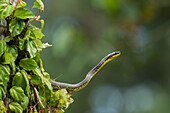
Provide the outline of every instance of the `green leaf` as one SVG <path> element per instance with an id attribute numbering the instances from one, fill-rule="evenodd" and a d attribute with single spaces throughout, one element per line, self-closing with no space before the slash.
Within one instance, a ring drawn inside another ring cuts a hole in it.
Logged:
<path id="1" fill-rule="evenodd" d="M 23 70 L 22 69 L 20 74 L 20 72 L 17 72 L 14 78 L 13 77 L 12 85 L 15 86 L 21 87 L 25 92 L 26 90 L 26 92 L 30 90 L 30 87 L 27 73 Z"/>
<path id="2" fill-rule="evenodd" d="M 39 52 L 36 56 L 37 57 L 32 58 L 36 61 L 37 64 L 40 68 L 42 70 L 41 68 L 44 67 L 42 65 L 42 61 L 40 57 L 40 56 Z"/>
<path id="3" fill-rule="evenodd" d="M 9 64 L 14 60 L 16 59 L 12 56 L 13 55 L 9 53 L 5 53 L 2 57 L 2 64 Z"/>
<path id="4" fill-rule="evenodd" d="M 58 92 L 60 92 L 60 95 L 65 96 L 67 95 L 67 90 L 63 89 L 62 89 Z"/>
<path id="5" fill-rule="evenodd" d="M 36 69 L 37 65 L 37 63 L 35 62 L 36 61 L 30 58 L 23 58 L 25 59 L 21 59 L 19 63 L 20 67 L 24 68 L 25 70 L 32 71 L 30 70 Z"/>
<path id="6" fill-rule="evenodd" d="M 6 42 L 4 40 L 0 40 L 0 58 L 6 49 Z"/>
<path id="7" fill-rule="evenodd" d="M 32 28 L 28 28 L 24 38 L 26 38 L 28 40 L 30 39 L 28 38 L 32 39 L 36 39 L 36 38 L 32 30 Z"/>
<path id="8" fill-rule="evenodd" d="M 27 48 L 26 48 L 29 53 L 31 58 L 35 57 L 37 53 L 37 46 L 34 40 L 31 40 L 27 42 Z"/>
<path id="9" fill-rule="evenodd" d="M 23 1 L 21 3 L 20 1 L 17 7 L 18 8 L 24 7 L 27 6 L 27 3 Z"/>
<path id="10" fill-rule="evenodd" d="M 46 86 L 48 85 L 41 86 L 43 85 L 39 85 L 38 87 L 39 95 L 46 98 L 44 99 L 47 101 L 49 101 L 51 99 L 53 92 L 54 91 L 48 90 L 50 89 Z"/>
<path id="11" fill-rule="evenodd" d="M 0 109 L 1 113 L 7 113 L 7 108 L 5 106 L 3 101 L 0 101 Z"/>
<path id="12" fill-rule="evenodd" d="M 50 99 L 50 103 L 53 107 L 54 106 L 57 104 L 59 97 L 59 92 L 57 90 L 55 93 L 54 91 L 51 101 Z"/>
<path id="13" fill-rule="evenodd" d="M 25 40 L 26 38 L 28 41 L 31 34 L 31 32 L 30 28 L 28 28 L 24 37 Z"/>
<path id="14" fill-rule="evenodd" d="M 34 34 L 32 26 L 31 28 L 28 28 L 24 38 L 28 40 L 31 39 L 36 39 L 35 35 Z"/>
<path id="15" fill-rule="evenodd" d="M 67 95 L 67 91 L 65 89 L 61 89 L 63 90 L 60 90 L 60 93 L 61 97 L 64 101 L 66 104 L 68 96 Z"/>
<path id="16" fill-rule="evenodd" d="M 26 39 L 24 38 L 25 39 L 18 38 L 19 40 L 19 46 L 20 50 L 24 50 L 26 47 Z"/>
<path id="17" fill-rule="evenodd" d="M 54 91 L 51 101 L 50 99 L 50 103 L 53 107 L 54 106 L 57 104 L 59 97 L 59 92 L 57 90 L 55 93 Z"/>
<path id="18" fill-rule="evenodd" d="M 26 87 L 23 88 L 27 93 L 30 89 L 29 80 L 28 79 L 28 75 L 25 70 L 21 70 L 21 72 L 23 76 L 24 80 L 26 84 Z"/>
<path id="19" fill-rule="evenodd" d="M 13 86 L 10 90 L 10 94 L 15 101 L 22 101 L 24 96 L 25 96 L 24 91 L 21 87 Z"/>
<path id="20" fill-rule="evenodd" d="M 18 51 L 17 47 L 13 45 L 11 46 L 8 45 L 7 48 L 6 52 L 11 54 L 14 58 L 16 61 L 16 59 L 18 55 Z"/>
<path id="21" fill-rule="evenodd" d="M 0 82 L 3 82 L 3 86 L 6 87 L 9 80 L 10 70 L 9 66 L 7 65 L 0 65 L 0 76 L 1 74 L 0 78 Z"/>
<path id="22" fill-rule="evenodd" d="M 0 19 L 5 19 L 6 17 L 11 15 L 14 9 L 14 6 L 12 5 L 8 2 L 4 1 L 0 1 Z"/>
<path id="23" fill-rule="evenodd" d="M 66 103 L 65 108 L 66 110 L 68 108 L 70 104 L 74 102 L 75 101 L 71 98 L 69 98 Z M 70 102 L 68 102 L 69 99 Z"/>
<path id="24" fill-rule="evenodd" d="M 47 85 L 48 89 L 51 90 L 52 90 L 51 81 L 50 79 L 45 78 L 39 68 L 37 68 L 33 70 L 33 73 L 41 77 L 42 82 L 46 84 L 44 85 Z"/>
<path id="25" fill-rule="evenodd" d="M 29 102 L 29 98 L 26 96 L 24 96 L 23 100 L 20 102 L 21 106 L 23 109 L 24 111 L 28 106 Z"/>
<path id="26" fill-rule="evenodd" d="M 13 41 L 13 37 L 11 36 L 7 36 L 7 38 L 6 36 L 4 40 L 7 42 L 11 41 L 12 39 Z"/>
<path id="27" fill-rule="evenodd" d="M 44 78 L 42 73 L 41 72 L 39 68 L 37 68 L 33 70 L 33 73 L 39 76 L 40 76 L 40 77 L 43 81 L 43 77 Z M 43 82 L 44 84 L 44 81 Z"/>
<path id="28" fill-rule="evenodd" d="M 35 75 L 32 75 L 31 80 L 30 79 L 31 83 L 32 83 L 36 85 L 37 85 L 41 84 L 41 80 L 39 76 Z"/>
<path id="29" fill-rule="evenodd" d="M 39 52 L 40 51 L 41 51 L 43 47 L 41 40 L 37 39 L 35 41 Z"/>
<path id="30" fill-rule="evenodd" d="M 23 77 L 21 73 L 19 72 L 17 72 L 14 77 L 12 82 L 12 86 L 20 86 L 20 88 L 23 84 L 23 86 L 26 85 L 22 83 L 25 83 L 25 81 L 23 81 Z"/>
<path id="31" fill-rule="evenodd" d="M 33 26 L 30 28 L 28 29 L 31 30 L 31 34 L 30 38 L 34 39 L 37 38 L 41 39 L 44 35 L 39 28 L 38 28 L 34 26 Z"/>
<path id="32" fill-rule="evenodd" d="M 14 75 L 16 70 L 16 66 L 14 61 L 13 61 L 10 63 L 11 69 L 12 67 L 11 71 L 11 75 Z"/>
<path id="33" fill-rule="evenodd" d="M 31 18 L 35 18 L 35 15 L 32 13 L 33 12 L 25 8 L 17 8 L 15 13 L 15 17 L 17 17 L 23 19 Z"/>
<path id="34" fill-rule="evenodd" d="M 62 107 L 60 108 L 64 107 L 65 103 L 66 102 L 62 99 L 60 99 L 59 102 L 58 106 L 59 108 Z"/>
<path id="35" fill-rule="evenodd" d="M 0 63 L 0 75 L 5 76 L 6 75 L 10 75 L 10 69 L 8 65 L 1 65 Z"/>
<path id="36" fill-rule="evenodd" d="M 23 113 L 23 109 L 19 103 L 15 102 L 11 102 L 9 105 L 10 110 L 16 113 Z"/>
<path id="37" fill-rule="evenodd" d="M 8 65 L 1 65 L 0 63 L 0 75 L 3 75 L 1 76 L 6 75 L 10 75 L 10 69 Z"/>
<path id="38" fill-rule="evenodd" d="M 59 109 L 57 113 L 64 113 L 64 110 L 62 108 L 60 111 Z"/>
<path id="39" fill-rule="evenodd" d="M 1 86 L 0 87 L 0 100 L 4 100 L 5 96 L 6 98 L 6 93 L 5 89 Z"/>
<path id="40" fill-rule="evenodd" d="M 16 66 L 17 73 L 18 72 L 20 71 L 20 67 L 18 66 Z"/>
<path id="41" fill-rule="evenodd" d="M 35 41 L 36 40 L 31 40 L 27 42 L 27 48 L 26 48 L 29 53 L 31 58 L 35 57 L 37 53 L 38 50 L 37 45 Z"/>
<path id="42" fill-rule="evenodd" d="M 34 2 L 34 6 L 31 8 L 37 8 L 41 10 L 44 10 L 44 5 L 42 1 L 41 0 L 37 0 Z"/>
<path id="43" fill-rule="evenodd" d="M 67 89 L 63 89 L 56 91 L 53 95 L 51 101 L 50 99 L 50 103 L 52 106 L 56 106 L 57 103 L 57 107 L 59 107 L 63 109 L 64 110 L 66 110 L 69 106 L 72 102 L 73 104 L 73 100 L 70 96 L 66 90 Z"/>
<path id="44" fill-rule="evenodd" d="M 51 80 L 44 77 L 43 80 L 47 86 L 49 90 L 52 90 L 51 81 Z"/>
<path id="45" fill-rule="evenodd" d="M 24 20 L 15 18 L 14 20 L 13 18 L 9 25 L 9 30 L 11 34 L 12 38 L 13 37 L 21 33 L 24 28 L 25 24 Z"/>

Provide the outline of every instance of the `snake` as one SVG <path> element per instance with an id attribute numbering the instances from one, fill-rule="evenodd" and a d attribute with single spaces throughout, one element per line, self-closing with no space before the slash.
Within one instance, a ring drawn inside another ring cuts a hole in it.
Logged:
<path id="1" fill-rule="evenodd" d="M 51 80 L 51 84 L 53 88 L 53 91 L 56 91 L 61 89 L 65 89 L 69 92 L 76 92 L 82 89 L 88 85 L 88 84 L 94 76 L 104 65 L 120 55 L 120 52 L 118 51 L 114 52 L 113 52 L 104 57 L 98 64 L 89 71 L 84 79 L 80 82 L 76 84 L 71 84 L 67 83 L 57 82 L 53 80 Z"/>

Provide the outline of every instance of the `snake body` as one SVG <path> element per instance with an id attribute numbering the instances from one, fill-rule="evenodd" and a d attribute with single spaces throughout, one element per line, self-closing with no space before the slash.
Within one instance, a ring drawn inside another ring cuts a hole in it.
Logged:
<path id="1" fill-rule="evenodd" d="M 55 90 L 64 89 L 65 89 L 70 92 L 75 92 L 80 90 L 86 86 L 87 86 L 87 85 L 95 74 L 107 63 L 115 58 L 120 55 L 120 52 L 118 51 L 116 52 L 111 53 L 106 56 L 93 68 L 89 71 L 84 79 L 85 80 L 83 80 L 80 82 L 76 84 L 63 83 L 54 81 L 55 80 L 51 80 L 51 84 L 52 84 L 54 92 Z"/>

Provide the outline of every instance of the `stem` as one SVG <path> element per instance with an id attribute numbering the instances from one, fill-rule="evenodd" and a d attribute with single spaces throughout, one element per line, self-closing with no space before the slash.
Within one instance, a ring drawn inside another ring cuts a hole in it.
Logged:
<path id="1" fill-rule="evenodd" d="M 55 80 L 54 81 L 64 75 L 59 75 L 59 76 L 51 80 Z"/>
<path id="2" fill-rule="evenodd" d="M 40 97 L 39 99 L 39 95 L 37 89 L 34 87 L 35 92 L 38 100 L 42 108 L 45 109 L 45 108 L 42 103 Z"/>
<path id="3" fill-rule="evenodd" d="M 14 18 L 14 15 L 17 7 L 20 0 L 18 0 L 15 7 L 14 6 L 14 10 L 13 13 L 12 18 Z"/>
<path id="4" fill-rule="evenodd" d="M 37 17 L 41 15 L 39 14 L 43 11 L 39 9 L 39 13 L 38 13 Z"/>
<path id="5" fill-rule="evenodd" d="M 36 17 L 36 18 L 29 20 L 31 21 L 35 21 L 33 20 L 40 21 L 39 18 L 40 20 L 40 14 L 42 11 L 43 10 L 39 9 L 39 12 L 37 16 Z"/>

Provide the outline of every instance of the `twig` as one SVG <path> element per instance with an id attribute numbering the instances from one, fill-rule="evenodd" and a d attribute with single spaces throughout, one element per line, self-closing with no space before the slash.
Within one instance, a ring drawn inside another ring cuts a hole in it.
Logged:
<path id="1" fill-rule="evenodd" d="M 38 100 L 42 108 L 45 109 L 45 108 L 42 103 L 39 97 L 39 95 L 37 89 L 34 87 L 35 92 Z"/>
<path id="2" fill-rule="evenodd" d="M 48 109 L 47 108 L 46 113 L 50 113 L 50 109 Z"/>
<path id="3" fill-rule="evenodd" d="M 59 76 L 51 80 L 55 80 L 54 81 L 64 75 L 59 75 Z"/>
<path id="4" fill-rule="evenodd" d="M 43 88 L 43 92 L 44 98 L 44 104 L 45 102 L 45 89 L 44 84 L 42 84 Z"/>
<path id="5" fill-rule="evenodd" d="M 40 14 L 42 11 L 43 10 L 39 10 L 39 12 L 37 16 L 35 16 L 37 17 L 28 21 L 35 21 L 33 20 L 40 21 L 39 18 L 40 20 Z"/>
<path id="6" fill-rule="evenodd" d="M 14 9 L 13 13 L 12 18 L 14 18 L 14 15 L 19 2 L 21 1 L 19 0 L 18 0 L 14 8 Z"/>

